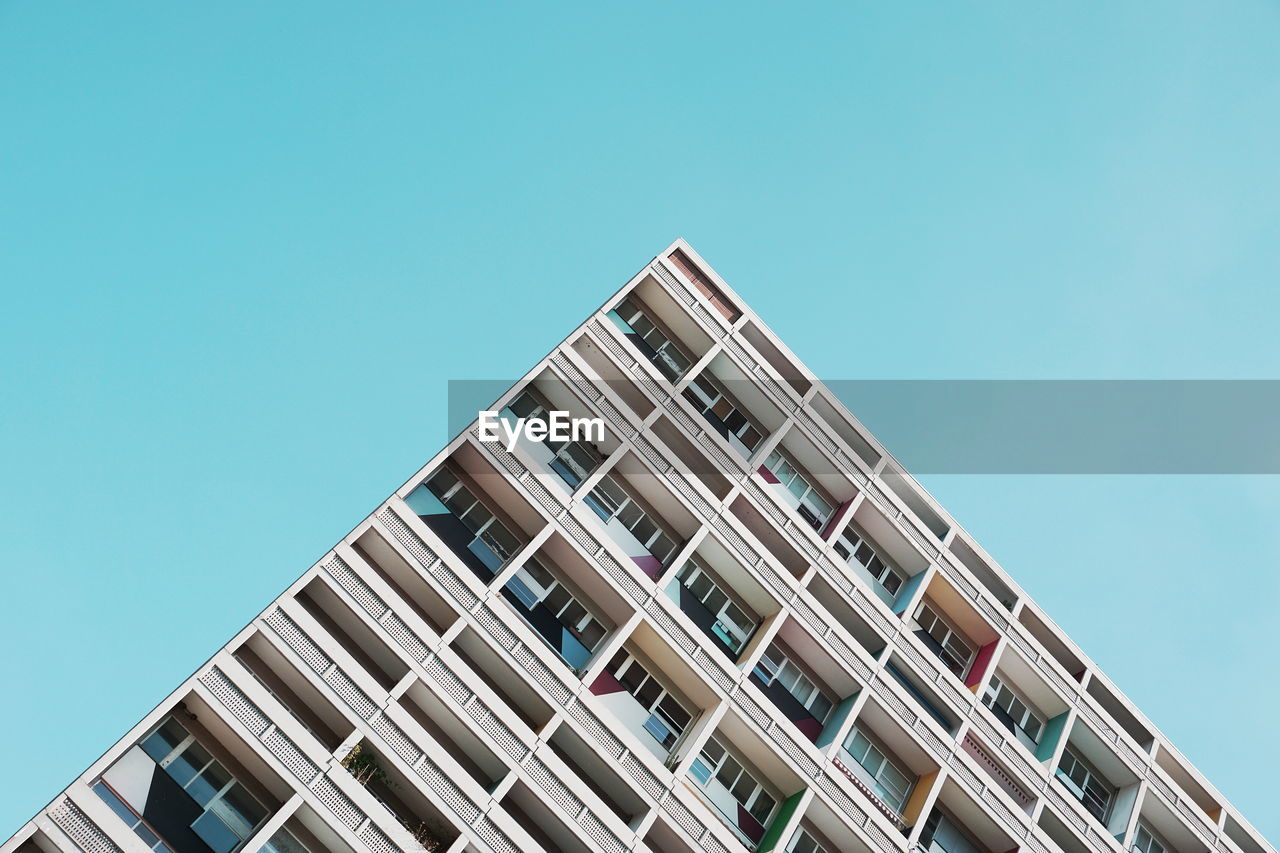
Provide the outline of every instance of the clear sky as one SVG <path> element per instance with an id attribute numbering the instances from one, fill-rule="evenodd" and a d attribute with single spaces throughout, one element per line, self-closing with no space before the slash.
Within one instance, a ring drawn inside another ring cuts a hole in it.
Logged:
<path id="1" fill-rule="evenodd" d="M 1280 242 L 1280 9 L 1274 3 L 596 4 L 94 3 L 0 1 L 0 527 L 5 555 L 0 573 L 0 723 L 11 759 L 0 777 L 0 838 L 16 829 L 443 444 L 447 379 L 518 376 L 671 239 L 685 236 L 820 376 L 836 378 L 1280 378 Z M 1265 477 L 926 477 L 936 496 L 1259 828 L 1280 840 L 1272 769 L 1280 760 L 1272 716 L 1280 700 L 1275 644 L 1280 481 Z"/>

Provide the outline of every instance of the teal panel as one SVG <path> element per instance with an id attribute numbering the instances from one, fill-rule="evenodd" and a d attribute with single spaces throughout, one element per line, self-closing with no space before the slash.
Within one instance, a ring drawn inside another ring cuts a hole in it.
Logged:
<path id="1" fill-rule="evenodd" d="M 1064 730 L 1069 711 L 1063 713 L 1051 719 L 1046 723 L 1044 732 L 1037 746 L 1036 757 L 1041 761 L 1049 760 L 1053 755 Z"/>
<path id="2" fill-rule="evenodd" d="M 892 609 L 894 613 L 900 614 L 904 611 L 922 582 L 926 573 L 922 571 L 907 579 L 901 588 L 894 602 Z"/>
<path id="3" fill-rule="evenodd" d="M 836 705 L 819 735 L 816 744 L 820 749 L 829 746 L 837 733 L 852 712 L 853 704 L 859 692 L 858 691 L 846 697 Z"/>

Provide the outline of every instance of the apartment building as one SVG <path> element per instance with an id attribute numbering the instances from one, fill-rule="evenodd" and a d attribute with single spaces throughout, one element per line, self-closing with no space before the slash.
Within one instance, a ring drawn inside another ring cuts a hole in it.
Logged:
<path id="1" fill-rule="evenodd" d="M 1254 829 L 945 512 L 683 240 L 663 251 L 493 405 L 501 418 L 528 423 L 557 412 L 604 421 L 600 441 L 522 438 L 510 448 L 466 429 L 5 844 L 0 853 L 189 853 L 639 851 L 929 853 L 1275 853 Z"/>

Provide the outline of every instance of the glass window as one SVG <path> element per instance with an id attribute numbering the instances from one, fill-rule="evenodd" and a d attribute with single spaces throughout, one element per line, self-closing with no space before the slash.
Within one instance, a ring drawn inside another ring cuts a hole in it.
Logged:
<path id="1" fill-rule="evenodd" d="M 861 766 L 872 779 L 870 786 L 876 795 L 896 811 L 903 808 L 916 779 L 889 757 L 889 752 L 856 726 L 846 741 L 845 748 L 851 758 Z"/>
<path id="2" fill-rule="evenodd" d="M 905 574 L 884 559 L 859 530 L 849 525 L 833 545 L 834 550 L 851 566 L 861 566 L 883 593 L 881 599 L 890 604 L 904 582 Z"/>
<path id="3" fill-rule="evenodd" d="M 267 853 L 311 853 L 288 829 L 280 828 L 264 846 L 263 850 Z"/>
<path id="4" fill-rule="evenodd" d="M 1167 847 L 1151 829 L 1140 820 L 1137 826 L 1137 831 L 1133 848 L 1141 853 L 1166 853 Z"/>
<path id="5" fill-rule="evenodd" d="M 1090 813 L 1105 825 L 1108 819 L 1115 789 L 1090 765 L 1086 762 L 1068 746 L 1064 750 L 1056 775 Z"/>
<path id="6" fill-rule="evenodd" d="M 762 655 L 752 674 L 763 682 L 766 687 L 775 682 L 784 688 L 794 698 L 820 723 L 824 722 L 834 706 L 833 701 L 792 661 L 784 650 L 775 641 Z"/>
<path id="7" fill-rule="evenodd" d="M 966 641 L 939 615 L 926 603 L 921 603 L 916 614 L 916 621 L 920 629 L 937 643 L 937 647 L 931 649 L 957 677 L 964 678 L 974 657 L 974 651 Z"/>
<path id="8" fill-rule="evenodd" d="M 211 849 L 215 853 L 230 853 L 242 840 L 213 812 L 206 811 L 202 814 L 192 823 L 191 828 Z"/>
<path id="9" fill-rule="evenodd" d="M 176 748 L 190 736 L 188 731 L 173 718 L 169 717 L 153 732 L 144 739 L 141 744 L 143 751 L 158 763 L 164 759 Z"/>
<path id="10" fill-rule="evenodd" d="M 787 849 L 787 853 L 829 853 L 822 845 L 818 844 L 814 838 L 802 829 L 797 832 Z"/>

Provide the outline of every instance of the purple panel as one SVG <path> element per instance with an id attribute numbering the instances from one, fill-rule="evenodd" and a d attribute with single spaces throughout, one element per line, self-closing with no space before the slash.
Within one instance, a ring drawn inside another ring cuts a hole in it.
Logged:
<path id="1" fill-rule="evenodd" d="M 796 726 L 807 738 L 816 743 L 823 727 L 819 721 L 811 716 L 794 721 Z"/>
<path id="2" fill-rule="evenodd" d="M 744 808 L 738 803 L 737 824 L 738 828 L 745 834 L 755 843 L 759 843 L 762 839 L 765 833 L 765 827 L 758 821 Z"/>
<path id="3" fill-rule="evenodd" d="M 770 470 L 763 465 L 758 468 L 758 472 L 766 482 L 772 485 L 779 485 L 780 481 Z"/>
<path id="4" fill-rule="evenodd" d="M 623 691 L 625 690 L 624 686 L 608 671 L 602 671 L 589 688 L 593 695 L 601 696 Z"/>

